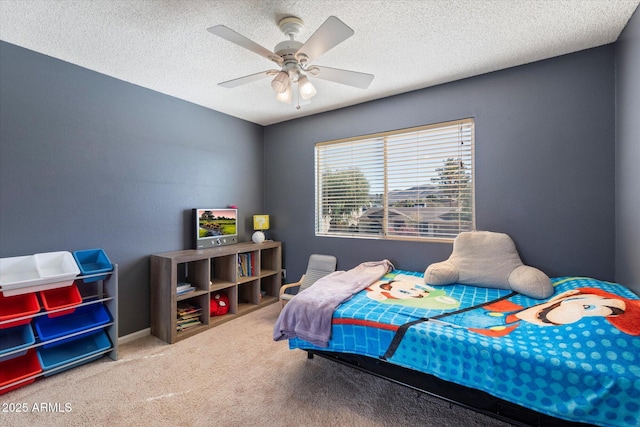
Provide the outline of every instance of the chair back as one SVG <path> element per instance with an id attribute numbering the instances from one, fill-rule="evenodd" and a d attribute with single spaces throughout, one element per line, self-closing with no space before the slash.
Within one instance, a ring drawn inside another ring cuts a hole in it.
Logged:
<path id="1" fill-rule="evenodd" d="M 335 256 L 330 255 L 312 254 L 309 259 L 307 270 L 306 270 L 303 281 L 300 286 L 299 292 L 305 290 L 321 278 L 331 273 L 336 271 L 337 259 Z"/>

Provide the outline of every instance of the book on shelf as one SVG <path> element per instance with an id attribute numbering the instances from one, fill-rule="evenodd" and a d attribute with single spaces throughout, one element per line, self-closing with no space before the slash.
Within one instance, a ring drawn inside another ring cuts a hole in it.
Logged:
<path id="1" fill-rule="evenodd" d="M 201 313 L 202 309 L 191 304 L 186 302 L 179 302 L 177 305 L 177 314 L 179 318 L 183 316 L 185 316 L 193 314 L 197 314 Z"/>
<path id="2" fill-rule="evenodd" d="M 189 283 L 183 282 L 179 282 L 177 285 L 176 290 L 176 294 L 179 296 L 190 292 L 195 291 L 195 287 L 193 286 Z"/>
<path id="3" fill-rule="evenodd" d="M 238 274 L 240 277 L 253 276 L 255 271 L 255 261 L 254 252 L 248 253 L 242 253 L 238 255 Z"/>
<path id="4" fill-rule="evenodd" d="M 200 314 L 200 311 L 196 312 L 186 313 L 179 316 L 177 320 L 179 322 L 183 322 L 186 320 L 194 319 L 195 318 L 199 318 Z"/>
<path id="5" fill-rule="evenodd" d="M 188 322 L 181 324 L 177 325 L 177 331 L 179 332 L 184 331 L 190 328 L 200 325 L 202 323 L 198 320 L 193 320 L 192 322 Z"/>
<path id="6" fill-rule="evenodd" d="M 187 329 L 201 324 L 200 316 L 202 311 L 202 309 L 191 304 L 187 302 L 182 301 L 177 304 L 177 316 L 176 327 L 178 332 L 183 331 Z"/>

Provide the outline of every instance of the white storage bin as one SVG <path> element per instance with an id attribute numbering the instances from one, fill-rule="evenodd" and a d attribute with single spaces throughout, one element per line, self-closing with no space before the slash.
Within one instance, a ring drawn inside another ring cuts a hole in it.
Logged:
<path id="1" fill-rule="evenodd" d="M 61 251 L 57 252 L 41 253 L 33 255 L 0 259 L 0 291 L 6 296 L 11 296 L 69 286 L 73 283 L 75 278 L 80 272 L 77 263 L 70 252 Z"/>
<path id="2" fill-rule="evenodd" d="M 29 285 L 29 284 L 39 280 L 40 276 L 37 269 L 36 264 L 35 257 L 31 255 L 29 256 L 25 256 L 6 258 L 0 258 L 0 287 L 5 288 L 15 287 L 24 284 Z"/>
<path id="3" fill-rule="evenodd" d="M 54 282 L 60 287 L 69 286 L 73 283 L 74 279 L 80 272 L 78 265 L 70 252 L 63 251 L 58 252 L 42 253 L 35 254 L 36 266 L 41 278 Z"/>

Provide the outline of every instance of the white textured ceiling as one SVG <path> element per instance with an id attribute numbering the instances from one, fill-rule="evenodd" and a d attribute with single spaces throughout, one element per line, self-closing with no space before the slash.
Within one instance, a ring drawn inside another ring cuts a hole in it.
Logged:
<path id="1" fill-rule="evenodd" d="M 639 0 L 236 0 L 0 0 L 0 39 L 144 87 L 262 125 L 266 125 L 544 59 L 614 42 L 638 6 Z M 300 109 L 276 101 L 268 78 L 233 89 L 221 88 L 218 83 L 273 68 L 274 64 L 266 59 L 207 32 L 208 27 L 221 23 L 272 51 L 277 43 L 286 39 L 277 26 L 278 19 L 293 14 L 305 20 L 306 29 L 297 39 L 303 42 L 332 14 L 355 30 L 354 35 L 316 60 L 314 64 L 375 74 L 375 78 L 369 88 L 364 90 L 315 79 L 318 95 Z"/>

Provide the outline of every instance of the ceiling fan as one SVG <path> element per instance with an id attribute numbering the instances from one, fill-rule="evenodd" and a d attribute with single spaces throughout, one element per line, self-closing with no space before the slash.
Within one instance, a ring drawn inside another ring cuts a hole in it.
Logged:
<path id="1" fill-rule="evenodd" d="M 273 52 L 223 25 L 218 25 L 208 28 L 207 31 L 249 50 L 274 62 L 279 65 L 280 69 L 271 69 L 220 83 L 219 85 L 226 88 L 232 88 L 270 76 L 275 76 L 270 84 L 276 93 L 276 99 L 286 103 L 291 103 L 294 93 L 298 99 L 296 108 L 300 109 L 300 100 L 310 100 L 317 92 L 310 80 L 309 76 L 359 88 L 367 89 L 375 75 L 323 66 L 309 65 L 319 57 L 354 34 L 353 30 L 336 17 L 330 16 L 312 35 L 304 44 L 293 39 L 304 30 L 304 22 L 298 17 L 291 16 L 281 19 L 278 25 L 280 29 L 290 39 L 279 43 L 275 47 Z"/>

